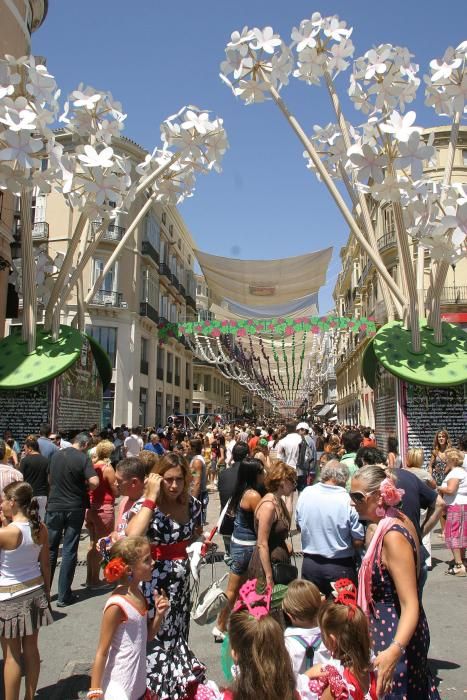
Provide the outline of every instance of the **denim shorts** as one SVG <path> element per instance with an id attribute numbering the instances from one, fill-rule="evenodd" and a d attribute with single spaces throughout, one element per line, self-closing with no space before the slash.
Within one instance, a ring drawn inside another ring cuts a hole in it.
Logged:
<path id="1" fill-rule="evenodd" d="M 247 572 L 250 560 L 254 549 L 254 545 L 250 546 L 240 545 L 231 541 L 230 548 L 230 557 L 231 561 L 230 568 L 231 573 L 238 575 L 241 575 Z"/>

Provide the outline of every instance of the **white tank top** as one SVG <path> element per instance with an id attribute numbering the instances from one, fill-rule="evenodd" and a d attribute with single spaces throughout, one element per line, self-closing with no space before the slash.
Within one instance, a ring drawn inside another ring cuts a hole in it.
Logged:
<path id="1" fill-rule="evenodd" d="M 139 700 L 144 694 L 146 690 L 146 655 L 147 633 L 147 611 L 142 613 L 122 595 L 111 595 L 105 606 L 104 611 L 111 605 L 116 605 L 120 607 L 126 617 L 125 621 L 119 625 L 113 636 L 104 671 L 102 686 L 104 693 L 104 700 Z"/>
<path id="2" fill-rule="evenodd" d="M 0 550 L 0 586 L 8 586 L 27 581 L 39 577 L 41 574 L 38 558 L 41 550 L 41 545 L 34 543 L 31 533 L 31 527 L 30 523 L 24 522 L 14 522 L 7 526 L 10 528 L 15 527 L 20 530 L 22 534 L 22 538 L 21 542 L 15 550 Z"/>

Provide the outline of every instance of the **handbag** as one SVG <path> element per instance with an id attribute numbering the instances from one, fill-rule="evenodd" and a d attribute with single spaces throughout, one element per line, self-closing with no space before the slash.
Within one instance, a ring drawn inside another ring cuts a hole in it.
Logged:
<path id="1" fill-rule="evenodd" d="M 202 593 L 198 593 L 196 601 L 193 606 L 191 617 L 193 621 L 200 625 L 210 624 L 214 622 L 221 611 L 227 603 L 227 598 L 221 587 L 221 584 L 229 574 L 226 573 L 218 579 L 214 580 Z"/>
<path id="2" fill-rule="evenodd" d="M 287 585 L 298 578 L 298 568 L 294 565 L 289 563 L 281 562 L 276 562 L 272 564 L 272 571 L 274 584 Z"/>

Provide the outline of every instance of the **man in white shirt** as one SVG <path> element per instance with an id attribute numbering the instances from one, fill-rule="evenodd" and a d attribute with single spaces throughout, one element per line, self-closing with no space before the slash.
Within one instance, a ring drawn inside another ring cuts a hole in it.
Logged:
<path id="1" fill-rule="evenodd" d="M 125 457 L 138 457 L 140 452 L 143 450 L 144 445 L 143 441 L 141 437 L 141 427 L 132 428 L 131 434 L 124 440 L 124 445 Z"/>
<path id="2" fill-rule="evenodd" d="M 287 435 L 278 442 L 277 449 L 277 457 L 291 467 L 297 470 L 297 462 L 299 454 L 299 447 L 302 440 L 301 436 L 296 431 L 296 423 L 287 423 L 286 425 Z M 290 496 L 283 497 L 290 513 L 292 514 L 293 510 L 293 493 Z"/>

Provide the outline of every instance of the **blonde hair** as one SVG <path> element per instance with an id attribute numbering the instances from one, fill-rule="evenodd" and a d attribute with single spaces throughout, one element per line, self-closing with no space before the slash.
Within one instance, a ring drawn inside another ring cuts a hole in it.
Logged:
<path id="1" fill-rule="evenodd" d="M 110 560 L 119 557 L 130 567 L 134 565 L 139 560 L 141 555 L 141 551 L 146 545 L 149 546 L 149 541 L 147 537 L 141 536 L 129 536 L 117 540 L 112 546 L 110 550 Z"/>
<path id="2" fill-rule="evenodd" d="M 421 468 L 423 464 L 424 458 L 424 450 L 421 448 L 413 448 L 408 450 L 406 460 L 407 468 Z"/>
<path id="3" fill-rule="evenodd" d="M 285 614 L 296 620 L 307 622 L 311 628 L 316 625 L 317 616 L 322 603 L 320 592 L 316 585 L 309 581 L 303 580 L 295 580 L 290 583 L 288 587 L 282 603 L 282 608 Z"/>
<path id="4" fill-rule="evenodd" d="M 456 463 L 456 466 L 462 466 L 464 459 L 464 454 L 460 449 L 450 447 L 450 448 L 446 449 L 445 454 L 444 452 L 446 461 L 450 460 Z"/>
<path id="5" fill-rule="evenodd" d="M 296 469 L 291 467 L 281 460 L 277 460 L 269 469 L 265 479 L 265 484 L 266 488 L 269 492 L 274 493 L 278 490 L 282 481 L 287 480 L 296 481 L 297 475 Z"/>
<path id="6" fill-rule="evenodd" d="M 290 658 L 285 645 L 283 631 L 278 622 L 268 614 L 258 619 L 251 616 L 246 610 L 232 613 L 229 623 L 229 636 L 231 648 L 237 656 L 237 663 L 240 671 L 232 686 L 233 695 L 235 700 L 293 700 L 296 696 L 296 683 Z"/>
<path id="7" fill-rule="evenodd" d="M 95 455 L 98 460 L 110 460 L 111 455 L 115 448 L 112 442 L 108 440 L 102 440 L 96 445 L 95 450 Z"/>

